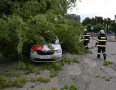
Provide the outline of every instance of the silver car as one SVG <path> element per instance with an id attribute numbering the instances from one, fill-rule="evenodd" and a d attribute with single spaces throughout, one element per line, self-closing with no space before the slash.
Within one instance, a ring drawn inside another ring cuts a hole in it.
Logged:
<path id="1" fill-rule="evenodd" d="M 30 56 L 30 60 L 34 62 L 52 62 L 61 61 L 62 59 L 62 50 L 61 45 L 57 36 L 56 36 L 54 41 L 53 41 L 50 39 L 45 40 L 48 42 L 46 44 L 42 44 L 38 45 L 34 44 L 32 48 L 31 47 Z"/>

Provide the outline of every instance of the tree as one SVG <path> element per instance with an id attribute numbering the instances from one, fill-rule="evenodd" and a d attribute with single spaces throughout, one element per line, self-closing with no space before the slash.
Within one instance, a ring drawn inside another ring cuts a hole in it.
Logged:
<path id="1" fill-rule="evenodd" d="M 10 0 L 6 1 L 8 0 L 0 0 L 0 18 L 3 14 L 8 15 L 12 13 L 11 9 L 12 7 L 12 2 Z"/>
<path id="2" fill-rule="evenodd" d="M 95 18 L 92 18 L 91 21 L 91 23 L 93 26 L 97 24 L 96 23 Z"/>
<path id="3" fill-rule="evenodd" d="M 116 33 L 116 23 L 115 22 L 111 22 L 110 27 L 109 27 L 111 31 Z"/>
<path id="4" fill-rule="evenodd" d="M 85 18 L 82 22 L 83 27 L 84 26 L 88 24 L 94 25 L 99 24 L 105 25 L 103 26 L 106 27 L 106 25 L 111 25 L 109 24 L 113 21 L 109 18 L 104 18 L 103 20 L 103 17 L 99 16 L 95 16 L 95 19 L 94 17 L 90 18 L 89 17 Z"/>
<path id="5" fill-rule="evenodd" d="M 88 31 L 90 32 L 94 31 L 90 29 L 93 27 L 91 24 L 87 24 L 86 26 Z"/>
<path id="6" fill-rule="evenodd" d="M 103 17 L 97 16 L 95 16 L 95 20 L 96 24 L 102 24 L 103 26 Z"/>
<path id="7" fill-rule="evenodd" d="M 101 24 L 97 24 L 96 26 L 95 24 L 93 31 L 95 32 L 99 32 L 101 30 L 105 30 L 105 27 Z"/>
<path id="8" fill-rule="evenodd" d="M 115 22 L 111 22 L 110 27 L 109 26 L 110 31 L 115 32 L 115 39 L 116 37 L 116 23 Z"/>
<path id="9" fill-rule="evenodd" d="M 4 7 L 1 12 L 5 15 L 1 16 L 0 21 L 2 25 L 0 27 L 0 53 L 5 57 L 12 59 L 16 57 L 21 57 L 25 55 L 29 56 L 30 49 L 32 45 L 36 43 L 39 44 L 43 41 L 45 36 L 44 34 L 46 31 L 50 31 L 52 33 L 50 34 L 57 35 L 60 39 L 60 40 L 64 42 L 63 45 L 63 50 L 67 50 L 70 52 L 81 53 L 79 52 L 84 51 L 82 47 L 81 43 L 78 42 L 79 39 L 78 38 L 82 28 L 83 28 L 80 23 L 74 21 L 74 20 L 66 22 L 64 15 L 66 12 L 68 8 L 75 4 L 76 0 L 34 0 L 20 0 L 22 1 L 16 0 L 10 0 L 9 2 L 13 3 L 12 4 L 12 8 L 8 8 L 10 9 L 10 12 L 7 14 L 2 11 L 4 11 Z M 6 0 L 2 0 L 4 1 Z M 69 47 L 70 45 L 70 49 Z"/>
<path id="10" fill-rule="evenodd" d="M 91 19 L 88 17 L 86 18 L 82 21 L 82 25 L 84 26 L 88 24 L 91 24 Z"/>

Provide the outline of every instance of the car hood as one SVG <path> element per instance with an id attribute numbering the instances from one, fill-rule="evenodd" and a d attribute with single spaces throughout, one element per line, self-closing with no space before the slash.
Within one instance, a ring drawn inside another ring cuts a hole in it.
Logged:
<path id="1" fill-rule="evenodd" d="M 54 49 L 55 50 L 61 49 L 61 48 L 60 44 L 50 44 Z M 42 50 L 49 50 L 51 49 L 47 46 L 49 45 L 44 45 Z"/>

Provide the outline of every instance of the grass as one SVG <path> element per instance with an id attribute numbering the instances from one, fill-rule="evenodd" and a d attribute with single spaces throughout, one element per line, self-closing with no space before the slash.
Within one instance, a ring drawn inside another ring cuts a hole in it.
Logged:
<path id="1" fill-rule="evenodd" d="M 100 70 L 103 70 L 103 68 L 100 68 Z"/>
<path id="2" fill-rule="evenodd" d="M 108 66 L 113 64 L 113 62 L 105 60 L 103 62 L 103 66 Z"/>
<path id="3" fill-rule="evenodd" d="M 38 68 L 34 68 L 34 73 L 36 74 L 40 74 L 40 69 Z"/>
<path id="4" fill-rule="evenodd" d="M 95 76 L 97 77 L 95 78 L 101 78 L 106 80 L 104 81 L 110 81 L 112 78 L 111 77 L 101 76 L 99 74 Z"/>
<path id="5" fill-rule="evenodd" d="M 9 77 L 7 76 L 12 77 L 20 77 L 21 75 L 21 73 L 8 72 L 0 72 L 0 76 L 5 75 L 3 76 Z"/>
<path id="6" fill-rule="evenodd" d="M 79 90 L 81 89 L 75 86 L 77 85 L 73 84 L 70 84 L 72 85 L 67 85 L 63 86 L 60 90 Z M 52 88 L 48 88 L 47 90 L 58 90 L 57 87 L 50 87 Z M 46 90 L 41 88 L 39 89 L 36 90 Z"/>
<path id="7" fill-rule="evenodd" d="M 110 81 L 110 78 L 107 78 L 104 80 L 109 81 Z"/>
<path id="8" fill-rule="evenodd" d="M 58 72 L 63 69 L 61 68 L 65 65 L 64 64 L 68 63 L 66 64 L 76 63 L 80 63 L 80 59 L 79 61 L 78 58 L 71 59 L 64 57 L 63 56 L 62 61 L 57 62 L 53 63 L 47 63 L 39 64 L 39 67 L 38 64 L 30 63 L 26 63 L 22 61 L 19 61 L 17 65 L 13 66 L 13 70 L 21 70 L 25 72 L 25 74 L 35 73 L 36 74 L 40 74 L 41 71 L 48 70 L 50 71 L 50 76 L 47 77 L 49 78 L 41 77 L 34 77 L 30 79 L 26 77 L 23 76 L 23 74 L 16 72 L 16 73 L 8 71 L 9 72 L 5 72 L 5 71 L 0 73 L 0 87 L 3 88 L 16 86 L 19 87 L 23 87 L 26 83 L 27 82 L 31 81 L 32 82 L 42 82 L 47 83 L 51 80 L 49 79 L 52 78 L 56 76 L 57 76 Z M 57 88 L 53 87 L 50 89 L 47 90 L 57 90 Z M 36 86 L 32 85 L 31 88 L 33 88 Z M 71 87 L 74 88 L 74 87 L 72 84 L 69 88 Z M 15 76 L 15 79 L 10 78 L 12 77 L 14 78 Z"/>
<path id="9" fill-rule="evenodd" d="M 38 82 L 36 81 L 47 83 L 50 81 L 50 78 L 38 77 L 39 78 L 35 77 L 30 79 L 32 80 L 30 81 L 34 82 Z"/>
<path id="10" fill-rule="evenodd" d="M 35 86 L 36 85 L 31 85 L 31 88 L 34 88 Z"/>
<path id="11" fill-rule="evenodd" d="M 92 51 L 88 49 L 89 50 L 85 50 L 85 53 L 88 54 L 92 54 Z"/>
<path id="12" fill-rule="evenodd" d="M 81 90 L 77 87 L 76 86 L 75 84 L 74 84 L 69 85 L 71 86 L 67 85 L 61 88 L 61 90 Z"/>
<path id="13" fill-rule="evenodd" d="M 18 70 L 22 70 L 26 71 L 25 74 L 33 73 L 34 71 L 34 65 L 33 65 L 29 63 L 24 63 L 23 61 L 19 61 L 18 65 L 15 65 L 13 68 L 13 69 Z"/>
<path id="14" fill-rule="evenodd" d="M 8 73 L 7 75 L 5 74 L 6 75 L 2 74 L 0 76 L 0 87 L 3 88 L 15 86 L 20 87 L 24 87 L 22 86 L 26 85 L 24 84 L 30 80 L 26 77 L 22 76 L 15 77 L 17 78 L 13 80 L 12 79 L 8 79 L 7 77 Z M 48 83 L 50 80 L 50 78 L 38 77 L 39 78 L 35 77 L 33 78 L 31 78 L 31 82 L 38 82 L 36 81 L 41 82 Z M 31 86 L 31 88 L 32 88 L 32 87 Z"/>
<path id="15" fill-rule="evenodd" d="M 27 64 L 21 61 L 20 60 L 17 66 L 16 64 L 13 68 L 13 69 L 18 70 L 24 70 L 25 72 L 25 74 L 36 73 L 36 74 L 40 74 L 40 70 L 50 70 L 51 75 L 50 76 L 51 78 L 57 76 L 58 72 L 63 69 L 61 68 L 63 67 L 65 63 L 71 64 L 72 63 L 80 63 L 80 60 L 79 62 L 78 58 L 71 59 L 63 57 L 62 61 L 54 63 L 46 63 L 39 65 L 39 68 L 35 69 L 37 68 L 33 68 L 37 66 L 36 65 L 30 64 L 31 63 Z"/>
<path id="16" fill-rule="evenodd" d="M 40 65 L 40 68 L 39 66 L 40 70 L 46 70 L 44 69 L 50 70 L 51 75 L 50 76 L 50 77 L 54 77 L 57 76 L 58 72 L 63 69 L 62 68 L 66 62 L 67 64 L 76 63 L 80 63 L 80 60 L 79 62 L 78 58 L 71 59 L 63 57 L 62 61 L 54 63 L 47 63 L 43 65 L 44 64 Z"/>
<path id="17" fill-rule="evenodd" d="M 51 73 L 50 76 L 52 78 L 56 76 L 57 76 L 58 72 L 59 71 L 51 70 L 50 73 Z"/>
<path id="18" fill-rule="evenodd" d="M 106 79 L 106 77 L 104 76 L 101 78 Z"/>
<path id="19" fill-rule="evenodd" d="M 3 75 L 1 75 L 0 78 L 0 87 L 3 88 L 15 86 L 19 87 L 23 87 L 27 81 L 28 81 L 26 77 L 20 76 L 22 77 L 18 77 L 14 80 L 11 79 L 7 79 L 7 77 Z"/>
<path id="20" fill-rule="evenodd" d="M 100 78 L 100 74 L 99 74 L 95 76 L 97 77 L 95 78 Z"/>
<path id="21" fill-rule="evenodd" d="M 116 54 L 112 54 L 110 55 L 114 55 Z"/>

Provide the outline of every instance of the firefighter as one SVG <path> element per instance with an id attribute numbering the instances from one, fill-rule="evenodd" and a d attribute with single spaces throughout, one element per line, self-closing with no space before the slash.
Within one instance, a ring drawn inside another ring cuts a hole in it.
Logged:
<path id="1" fill-rule="evenodd" d="M 84 33 L 82 38 L 83 40 L 83 44 L 86 50 L 87 48 L 88 50 L 88 44 L 90 41 L 90 33 L 86 30 L 88 29 L 84 29 Z"/>
<path id="2" fill-rule="evenodd" d="M 104 30 L 100 30 L 100 34 L 97 38 L 95 45 L 95 47 L 99 47 L 98 48 L 97 58 L 100 58 L 100 56 L 101 50 L 104 58 L 105 61 L 106 59 L 106 46 L 107 38 L 105 34 Z"/>

